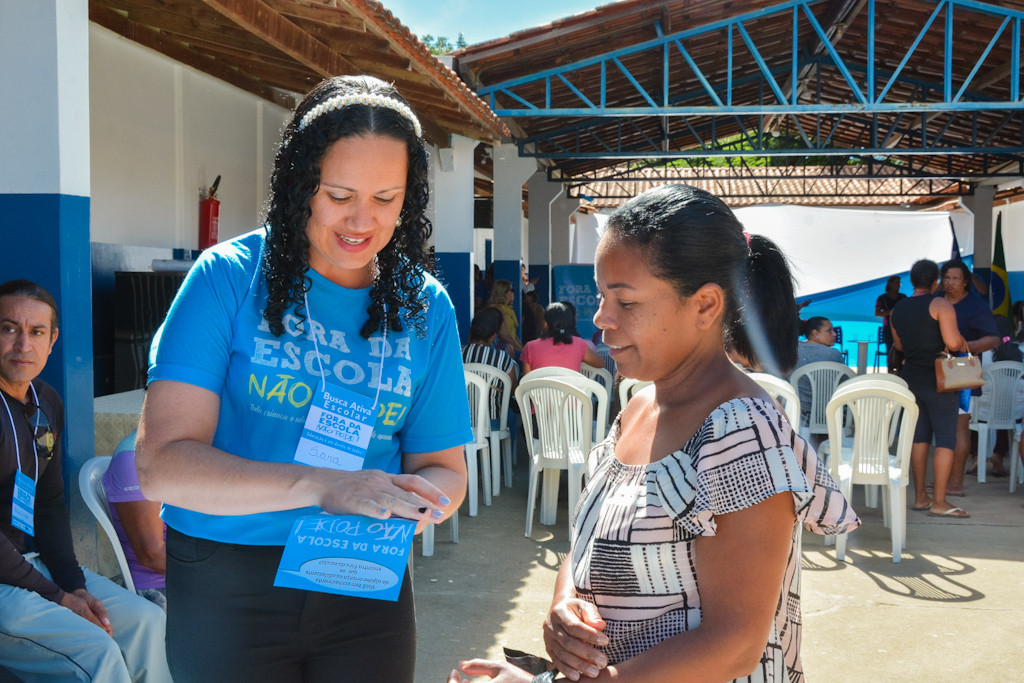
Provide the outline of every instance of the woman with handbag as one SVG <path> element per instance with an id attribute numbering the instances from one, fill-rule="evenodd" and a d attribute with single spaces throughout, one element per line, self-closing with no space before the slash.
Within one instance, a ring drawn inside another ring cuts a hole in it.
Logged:
<path id="1" fill-rule="evenodd" d="M 926 512 L 932 516 L 967 518 L 969 513 L 945 500 L 953 459 L 953 449 L 956 443 L 957 392 L 940 393 L 937 388 L 935 360 L 944 351 L 965 351 L 968 347 L 958 330 L 955 310 L 947 299 L 933 296 L 938 280 L 938 265 L 929 259 L 915 262 L 910 272 L 911 283 L 914 288 L 913 296 L 898 303 L 890 316 L 895 347 L 903 352 L 905 360 L 901 375 L 915 396 L 919 411 L 911 453 L 911 466 L 914 477 L 915 498 L 911 509 Z M 925 483 L 929 447 L 934 436 L 935 443 L 933 467 L 935 479 L 933 497 L 929 499 Z"/>
<path id="2" fill-rule="evenodd" d="M 967 267 L 962 261 L 946 261 L 939 272 L 945 299 L 954 306 L 959 333 L 965 338 L 970 353 L 979 356 L 984 352 L 996 348 L 1001 341 L 992 311 L 986 302 L 971 291 L 971 275 Z M 959 406 L 957 424 L 957 438 L 947 495 L 964 496 L 963 480 L 971 444 L 969 424 L 976 399 L 982 394 L 980 389 L 965 389 L 959 393 Z"/>

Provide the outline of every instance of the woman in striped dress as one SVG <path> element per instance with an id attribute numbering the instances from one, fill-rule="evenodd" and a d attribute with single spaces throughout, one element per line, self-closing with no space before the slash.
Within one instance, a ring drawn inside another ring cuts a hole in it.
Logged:
<path id="1" fill-rule="evenodd" d="M 790 274 L 784 257 L 769 239 L 748 235 L 724 203 L 705 192 L 686 186 L 664 186 L 652 190 L 623 205 L 612 217 L 597 250 L 596 279 L 602 300 L 595 321 L 622 375 L 654 382 L 629 402 L 598 449 L 601 462 L 575 510 L 571 554 L 559 572 L 553 605 L 544 627 L 545 646 L 561 676 L 571 679 L 645 681 L 800 681 L 800 543 L 802 526 L 824 534 L 849 531 L 860 523 L 813 452 L 763 391 L 728 360 L 726 345 L 761 364 L 789 370 L 796 361 L 797 317 Z M 475 660 L 461 663 L 463 673 L 489 675 L 500 681 L 531 681 L 531 675 L 504 664 Z"/>

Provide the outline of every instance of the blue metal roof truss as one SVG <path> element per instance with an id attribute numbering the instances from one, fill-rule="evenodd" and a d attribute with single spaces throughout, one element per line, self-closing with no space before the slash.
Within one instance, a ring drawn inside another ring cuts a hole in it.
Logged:
<path id="1" fill-rule="evenodd" d="M 850 156 L 1024 154 L 1024 100 L 1020 94 L 1022 12 L 972 0 L 933 0 L 934 9 L 907 47 L 897 67 L 884 70 L 875 65 L 875 0 L 867 0 L 868 37 L 861 63 L 837 52 L 813 10 L 823 0 L 790 0 L 777 5 L 675 33 L 559 67 L 481 88 L 478 92 L 502 117 L 563 117 L 571 124 L 519 141 L 520 154 L 556 160 L 609 159 L 660 159 L 823 155 Z M 997 18 L 999 26 L 966 76 L 954 76 L 953 59 L 961 28 L 979 13 Z M 792 16 L 788 58 L 768 63 L 754 37 L 759 23 L 786 13 Z M 935 82 L 913 77 L 906 69 L 926 35 L 939 30 L 944 36 L 943 78 Z M 725 31 L 726 69 L 711 74 L 689 51 L 687 42 Z M 984 68 L 996 61 L 1010 65 L 1005 98 L 994 98 L 971 88 Z M 614 77 L 620 85 L 627 81 L 636 92 L 629 107 L 608 102 L 609 81 Z M 660 54 L 660 87 L 652 85 L 649 66 L 641 73 L 628 65 L 642 57 L 647 65 Z M 857 141 L 838 142 L 833 136 L 841 125 L 855 125 L 862 133 Z M 785 150 L 772 146 L 781 124 L 798 143 Z M 637 124 L 642 117 L 660 117 L 661 133 L 655 137 Z M 823 49 L 810 56 L 800 44 L 809 37 L 812 30 Z M 951 140 L 946 131 L 955 123 L 960 130 L 971 130 L 970 138 Z M 999 125 L 979 125 L 979 115 L 1000 112 Z M 741 59 L 757 65 L 740 78 L 733 75 Z M 727 146 L 720 143 L 716 131 L 724 126 L 734 131 Z M 822 78 L 827 78 L 831 97 L 823 97 Z M 686 83 L 689 90 L 672 89 L 675 83 Z M 543 99 L 538 101 L 538 82 L 543 84 Z M 757 88 L 757 101 L 750 101 L 751 88 Z M 799 84 L 815 84 L 798 93 Z M 1015 143 L 1006 145 L 1008 132 Z"/>

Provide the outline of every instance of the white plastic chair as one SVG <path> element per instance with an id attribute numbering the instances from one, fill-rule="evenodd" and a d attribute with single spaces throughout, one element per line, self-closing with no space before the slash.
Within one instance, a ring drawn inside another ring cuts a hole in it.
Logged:
<path id="1" fill-rule="evenodd" d="M 113 525 L 109 509 L 107 496 L 101 480 L 111 461 L 111 456 L 97 456 L 84 463 L 79 472 L 79 486 L 82 497 L 90 511 L 107 537 L 113 549 L 126 588 L 131 592 L 135 592 L 135 586 L 125 554 Z"/>
<path id="2" fill-rule="evenodd" d="M 474 441 L 464 445 L 464 452 L 467 468 L 469 511 L 470 516 L 476 516 L 478 512 L 477 481 L 480 481 L 485 500 L 485 505 L 491 505 L 490 490 L 490 459 L 484 451 L 489 450 L 489 408 L 490 386 L 482 377 L 467 369 L 464 373 L 470 408 L 471 422 Z M 427 524 L 421 534 L 421 551 L 424 557 L 432 556 L 434 551 L 434 524 Z M 458 509 L 449 517 L 452 543 L 458 544 Z M 479 460 L 485 476 L 479 478 L 477 465 Z"/>
<path id="3" fill-rule="evenodd" d="M 498 419 L 498 429 L 490 429 L 489 436 L 490 442 L 491 496 L 500 496 L 500 481 L 501 467 L 499 461 L 504 464 L 505 485 L 511 487 L 512 483 L 512 459 L 511 434 L 508 423 L 508 415 L 512 392 L 511 387 L 511 379 L 508 374 L 490 365 L 479 363 L 465 363 L 463 369 L 483 378 L 490 385 L 492 396 L 495 391 L 500 391 L 501 397 L 497 407 L 498 414 L 489 416 L 491 420 Z"/>
<path id="4" fill-rule="evenodd" d="M 530 462 L 528 502 L 525 536 L 530 537 L 540 474 L 544 474 L 540 519 L 542 524 L 556 524 L 557 518 L 558 486 L 562 469 L 567 471 L 569 486 L 569 514 L 574 510 L 581 491 L 587 458 L 592 448 L 593 401 L 591 393 L 560 377 L 534 378 L 523 378 L 515 392 L 522 416 Z"/>
<path id="5" fill-rule="evenodd" d="M 827 435 L 829 431 L 825 416 L 825 409 L 836 388 L 843 379 L 852 377 L 857 373 L 849 367 L 841 363 L 826 361 L 821 361 L 808 364 L 798 368 L 790 375 L 789 382 L 799 393 L 799 383 L 802 378 L 806 379 L 810 382 L 811 392 L 811 400 L 810 405 L 802 405 L 801 409 L 809 412 L 809 423 L 805 426 L 801 425 L 800 432 L 805 439 L 809 439 L 811 434 Z"/>
<path id="6" fill-rule="evenodd" d="M 877 372 L 875 373 L 866 373 L 862 375 L 854 375 L 845 380 L 843 384 L 851 382 L 871 381 L 890 382 L 898 385 L 905 389 L 910 387 L 903 378 L 897 375 L 888 373 Z"/>
<path id="7" fill-rule="evenodd" d="M 883 496 L 883 518 L 891 533 L 893 562 L 898 563 L 906 543 L 906 490 L 909 483 L 911 448 L 919 410 L 913 394 L 895 383 L 871 383 L 865 382 L 837 387 L 825 410 L 833 453 L 830 470 L 842 493 L 850 500 L 853 484 L 887 486 L 889 496 Z M 836 559 L 843 561 L 845 555 L 846 533 L 836 537 Z M 894 450 L 889 446 L 891 421 L 899 419 L 899 436 Z M 853 436 L 844 438 L 844 409 L 853 417 Z"/>
<path id="8" fill-rule="evenodd" d="M 421 533 L 421 552 L 424 557 L 429 557 L 434 555 L 434 529 L 436 525 L 431 523 L 426 525 Z M 449 519 L 451 536 L 451 540 L 453 544 L 457 544 L 459 531 L 458 526 L 458 512 L 457 509 Z"/>
<path id="9" fill-rule="evenodd" d="M 777 402 L 781 405 L 788 420 L 795 430 L 799 431 L 801 409 L 798 395 L 794 387 L 787 381 L 767 373 L 749 373 L 750 378 L 756 382 Z"/>
<path id="10" fill-rule="evenodd" d="M 1013 361 L 999 361 L 983 367 L 984 382 L 982 393 L 988 395 L 987 408 L 983 415 L 980 407 L 972 413 L 970 428 L 978 432 L 978 483 L 986 483 L 986 474 L 988 459 L 992 451 L 990 437 L 993 431 L 1002 429 L 1015 430 L 1018 423 L 1015 414 L 1016 385 L 1024 374 L 1024 363 Z M 1017 463 L 1019 456 L 1011 447 L 1010 491 L 1016 491 Z"/>
<path id="11" fill-rule="evenodd" d="M 619 380 L 619 386 L 618 391 L 620 411 L 625 408 L 630 399 L 637 393 L 648 386 L 653 382 L 623 377 Z"/>
<path id="12" fill-rule="evenodd" d="M 478 516 L 478 501 L 477 482 L 479 481 L 485 505 L 491 505 L 491 474 L 489 448 L 490 419 L 489 415 L 490 385 L 484 378 L 470 371 L 464 370 L 466 391 L 469 400 L 473 441 L 464 445 L 467 466 L 468 484 L 469 516 Z M 477 476 L 477 465 L 479 461 L 480 477 Z"/>
<path id="13" fill-rule="evenodd" d="M 1012 493 L 1016 491 L 1018 483 L 1024 483 L 1024 467 L 1021 463 L 1020 448 L 1021 434 L 1015 430 L 1011 439 L 1011 445 L 1009 453 L 1010 463 L 1010 474 L 1009 491 Z"/>
<path id="14" fill-rule="evenodd" d="M 599 383 L 604 387 L 607 394 L 611 397 L 614 387 L 614 376 L 607 369 L 594 367 L 583 362 L 580 372 L 586 377 Z"/>
<path id="15" fill-rule="evenodd" d="M 588 392 L 597 403 L 592 437 L 594 443 L 598 443 L 604 439 L 607 434 L 608 425 L 610 417 L 609 395 L 602 384 L 585 376 L 581 373 L 565 368 L 554 366 L 535 369 L 523 376 L 522 380 L 530 379 L 555 378 L 570 382 L 578 388 Z"/>
<path id="16" fill-rule="evenodd" d="M 855 375 L 844 381 L 842 385 L 844 388 L 852 383 L 857 386 L 875 386 L 886 388 L 897 386 L 909 391 L 909 385 L 899 376 L 880 373 Z M 897 406 L 896 411 L 890 423 L 888 442 L 890 449 L 894 446 L 899 430 L 901 407 Z M 831 450 L 831 443 L 829 438 L 818 444 L 817 451 L 824 464 L 828 467 Z M 865 497 L 866 505 L 873 508 L 877 508 L 879 503 L 877 486 L 867 486 Z M 852 415 L 846 413 L 844 431 L 848 437 L 852 432 Z M 825 537 L 826 545 L 830 545 L 833 537 Z"/>

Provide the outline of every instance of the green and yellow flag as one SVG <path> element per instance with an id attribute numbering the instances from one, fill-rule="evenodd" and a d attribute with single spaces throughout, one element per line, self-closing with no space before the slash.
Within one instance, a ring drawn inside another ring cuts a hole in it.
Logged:
<path id="1" fill-rule="evenodd" d="M 1001 229 L 1001 212 L 997 218 L 994 252 L 992 261 L 989 293 L 990 305 L 994 314 L 1010 317 L 1011 300 Z"/>

